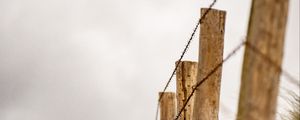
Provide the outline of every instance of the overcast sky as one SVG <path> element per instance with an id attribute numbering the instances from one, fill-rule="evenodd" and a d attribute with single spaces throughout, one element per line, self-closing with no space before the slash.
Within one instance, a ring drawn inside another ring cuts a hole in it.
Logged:
<path id="1" fill-rule="evenodd" d="M 154 120 L 158 96 L 158 92 L 162 90 L 173 68 L 196 23 L 199 16 L 200 7 L 208 6 L 211 1 L 205 0 L 0 0 L 0 120 Z M 227 10 L 224 57 L 246 36 L 251 0 L 219 0 L 214 8 Z M 234 119 L 236 114 L 240 81 L 242 58 L 243 50 L 239 52 L 223 66 L 223 71 L 221 93 L 221 103 L 220 120 Z M 299 0 L 290 0 L 290 5 L 286 36 L 283 68 L 299 80 Z M 287 107 L 284 90 L 299 91 L 299 86 L 291 85 L 283 75 L 281 85 L 281 94 L 279 98 L 279 113 Z M 184 59 L 197 61 L 198 49 L 198 34 Z M 167 91 L 174 91 L 174 80 Z"/>

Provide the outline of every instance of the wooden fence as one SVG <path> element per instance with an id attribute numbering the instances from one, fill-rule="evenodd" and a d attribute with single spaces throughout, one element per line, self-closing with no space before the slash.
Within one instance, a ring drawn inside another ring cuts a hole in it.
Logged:
<path id="1" fill-rule="evenodd" d="M 238 109 L 237 120 L 274 120 L 275 118 L 277 100 L 279 85 L 279 80 L 282 69 L 281 68 L 286 24 L 287 20 L 288 6 L 288 0 L 252 0 L 251 12 L 248 29 L 248 34 L 246 39 L 241 46 L 245 46 L 245 52 L 242 73 L 240 93 Z M 160 116 L 160 120 L 218 120 L 222 69 L 222 64 L 240 49 L 233 50 L 231 54 L 223 60 L 223 55 L 226 13 L 225 11 L 210 8 L 215 4 L 213 3 L 209 8 L 201 9 L 201 13 L 204 17 L 200 22 L 199 58 L 198 62 L 186 61 L 181 61 L 182 57 L 175 63 L 176 79 L 176 84 L 177 88 L 176 92 L 169 92 L 165 93 L 166 88 L 159 94 Z"/>

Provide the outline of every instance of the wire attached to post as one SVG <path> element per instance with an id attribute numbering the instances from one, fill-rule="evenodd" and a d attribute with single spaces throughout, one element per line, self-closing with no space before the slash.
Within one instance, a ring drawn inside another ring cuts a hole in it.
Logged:
<path id="1" fill-rule="evenodd" d="M 178 62 L 181 62 L 182 60 L 182 59 L 187 51 L 190 44 L 192 40 L 193 39 L 196 32 L 199 26 L 203 21 L 203 20 L 215 4 L 217 1 L 218 0 L 214 0 L 210 5 L 207 11 L 202 15 L 198 21 L 198 22 L 195 27 L 192 33 L 190 38 L 189 38 L 188 42 L 185 47 L 179 59 L 178 58 Z M 175 67 L 172 72 L 172 73 L 167 82 L 163 90 L 161 96 L 160 94 L 158 102 L 157 107 L 155 120 L 158 120 L 158 117 L 159 107 L 161 99 L 163 96 L 170 83 L 172 79 L 175 74 L 178 67 L 178 65 L 177 63 Z"/>

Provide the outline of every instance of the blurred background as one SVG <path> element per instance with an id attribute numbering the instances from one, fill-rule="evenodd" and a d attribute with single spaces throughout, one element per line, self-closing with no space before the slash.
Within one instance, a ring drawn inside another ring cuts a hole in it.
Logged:
<path id="1" fill-rule="evenodd" d="M 153 120 L 155 116 L 158 92 L 162 90 L 195 25 L 200 15 L 200 8 L 208 6 L 212 1 L 204 0 L 85 0 L 0 0 L 0 120 Z M 219 0 L 214 8 L 227 11 L 225 39 L 224 57 L 246 37 L 251 1 L 247 0 L 238 1 L 234 0 Z M 243 56 L 243 49 L 224 65 L 222 78 L 220 120 L 230 120 L 236 117 Z M 290 0 L 283 64 L 283 68 L 299 80 L 299 0 Z M 282 75 L 278 107 L 278 119 L 290 106 L 286 100 L 290 98 L 288 90 L 299 94 L 299 86 L 288 82 L 287 78 Z M 198 49 L 198 30 L 197 35 L 192 43 L 184 60 L 197 61 Z M 173 80 L 168 91 L 175 91 L 175 80 Z"/>

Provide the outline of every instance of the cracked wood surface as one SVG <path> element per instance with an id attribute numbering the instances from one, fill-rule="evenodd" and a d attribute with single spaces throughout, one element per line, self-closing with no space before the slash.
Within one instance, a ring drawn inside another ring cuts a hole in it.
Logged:
<path id="1" fill-rule="evenodd" d="M 179 64 L 176 73 L 176 80 L 177 80 L 176 84 L 177 106 L 177 113 L 183 106 L 183 105 L 187 99 L 188 95 L 191 93 L 193 85 L 196 84 L 197 70 L 197 62 L 187 61 L 183 61 L 179 63 L 177 61 L 176 64 Z M 192 97 L 185 108 L 181 115 L 180 114 L 179 120 L 191 120 L 193 108 L 194 101 L 194 97 Z"/>

